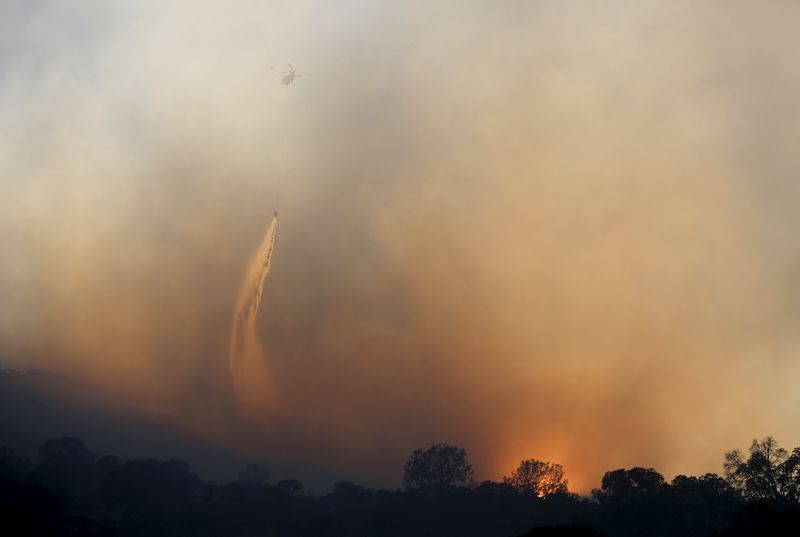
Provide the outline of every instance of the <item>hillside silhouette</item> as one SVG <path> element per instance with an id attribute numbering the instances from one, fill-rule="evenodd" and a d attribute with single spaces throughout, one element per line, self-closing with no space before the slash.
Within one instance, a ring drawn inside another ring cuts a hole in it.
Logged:
<path id="1" fill-rule="evenodd" d="M 272 480 L 270 469 L 262 464 L 246 464 L 234 479 L 221 482 L 203 480 L 183 459 L 125 458 L 98 452 L 77 436 L 64 436 L 45 440 L 32 458 L 24 456 L 7 446 L 0 447 L 0 519 L 5 535 L 158 537 L 187 536 L 363 537 L 398 536 L 645 537 L 671 536 L 702 537 L 789 536 L 800 534 L 800 448 L 787 452 L 772 437 L 754 441 L 747 452 L 733 450 L 721 456 L 723 475 L 679 476 L 668 482 L 656 469 L 639 467 L 609 470 L 588 497 L 571 493 L 564 469 L 556 462 L 525 459 L 501 481 L 476 482 L 466 449 L 444 443 L 412 451 L 404 465 L 402 487 L 395 490 L 374 490 L 349 481 L 337 482 L 327 494 L 316 495 L 307 491 L 301 482 L 290 479 Z"/>
<path id="2" fill-rule="evenodd" d="M 0 367 L 0 444 L 11 448 L 18 454 L 28 458 L 35 458 L 40 447 L 48 439 L 67 435 L 79 437 L 96 449 L 114 453 L 124 458 L 151 457 L 184 459 L 205 478 L 221 480 L 232 479 L 247 461 L 236 454 L 186 431 L 165 417 L 150 414 L 119 403 L 90 386 L 66 376 L 40 370 L 19 371 Z"/>

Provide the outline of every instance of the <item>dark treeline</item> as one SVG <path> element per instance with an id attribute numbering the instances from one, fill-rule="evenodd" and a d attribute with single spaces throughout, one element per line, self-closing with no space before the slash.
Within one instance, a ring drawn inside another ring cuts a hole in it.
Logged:
<path id="1" fill-rule="evenodd" d="M 291 480 L 271 482 L 268 468 L 255 464 L 244 469 L 237 480 L 224 484 L 201 481 L 183 461 L 147 459 L 123 461 L 112 455 L 96 456 L 76 437 L 48 440 L 40 449 L 36 462 L 19 457 L 9 448 L 0 448 L 0 530 L 3 535 L 48 536 L 282 536 L 329 537 L 432 536 L 606 536 L 610 537 L 703 536 L 731 537 L 800 535 L 800 448 L 787 453 L 772 438 L 754 442 L 747 454 L 734 450 L 725 455 L 723 476 L 708 474 L 699 477 L 677 476 L 669 483 L 654 469 L 638 468 L 610 470 L 588 498 L 570 493 L 563 469 L 559 464 L 527 459 L 501 482 L 476 483 L 465 451 L 458 447 L 440 444 L 412 453 L 404 467 L 403 487 L 399 490 L 371 490 L 350 482 L 337 482 L 330 493 L 320 496 L 305 493 L 301 483 Z"/>

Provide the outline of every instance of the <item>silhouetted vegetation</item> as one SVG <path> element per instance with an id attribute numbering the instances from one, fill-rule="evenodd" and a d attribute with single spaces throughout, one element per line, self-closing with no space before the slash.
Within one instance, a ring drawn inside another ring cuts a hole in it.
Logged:
<path id="1" fill-rule="evenodd" d="M 726 453 L 724 466 L 726 479 L 748 500 L 761 500 L 794 504 L 800 499 L 800 448 L 795 448 L 791 454 L 779 447 L 773 438 L 768 437 L 761 441 L 754 440 L 749 450 L 749 456 L 745 459 L 740 450 L 733 450 Z"/>
<path id="2" fill-rule="evenodd" d="M 0 519 L 4 535 L 45 536 L 166 536 L 378 537 L 383 536 L 655 537 L 659 536 L 758 537 L 800 535 L 800 507 L 798 503 L 798 449 L 787 453 L 771 438 L 753 442 L 747 457 L 735 450 L 725 454 L 725 478 L 712 473 L 697 477 L 680 475 L 668 482 L 653 468 L 619 469 L 607 472 L 589 498 L 570 493 L 563 468 L 556 463 L 526 459 L 503 481 L 476 483 L 465 449 L 440 443 L 412 453 L 405 465 L 402 490 L 372 490 L 351 482 L 337 482 L 328 494 L 316 496 L 305 492 L 301 483 L 293 480 L 269 481 L 270 472 L 264 465 L 249 465 L 236 480 L 225 484 L 201 481 L 184 461 L 147 459 L 123 461 L 112 455 L 96 456 L 79 439 L 66 437 L 45 441 L 35 463 L 18 456 L 9 448 L 0 448 Z"/>
<path id="3" fill-rule="evenodd" d="M 510 477 L 504 478 L 504 482 L 509 484 L 521 493 L 533 495 L 539 497 L 546 497 L 555 494 L 568 494 L 568 481 L 565 477 L 562 465 L 533 459 L 528 459 L 521 462 L 518 468 L 513 471 Z"/>
<path id="4" fill-rule="evenodd" d="M 454 446 L 443 444 L 436 444 L 425 450 L 416 449 L 404 466 L 403 486 L 408 490 L 417 490 L 432 493 L 439 493 L 454 489 L 460 486 L 467 486 L 472 483 L 473 475 L 472 467 L 468 462 L 465 450 Z"/>

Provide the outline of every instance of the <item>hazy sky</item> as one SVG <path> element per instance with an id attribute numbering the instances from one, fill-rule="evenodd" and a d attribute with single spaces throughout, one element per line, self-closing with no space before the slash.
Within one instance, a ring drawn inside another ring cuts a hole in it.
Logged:
<path id="1" fill-rule="evenodd" d="M 561 462 L 579 492 L 597 485 L 604 469 L 652 465 L 666 474 L 720 471 L 723 452 L 770 433 L 788 446 L 800 445 L 800 394 L 797 390 L 800 310 L 799 185 L 800 73 L 796 66 L 797 2 L 696 1 L 283 1 L 1 1 L 0 6 L 0 351 L 7 365 L 68 371 L 149 409 L 167 413 L 210 438 L 269 460 L 319 469 L 370 484 L 398 486 L 403 462 L 412 449 L 444 441 L 466 447 L 480 478 L 500 478 L 527 456 Z M 273 265 L 258 323 L 276 402 L 267 419 L 231 420 L 233 398 L 226 354 L 233 305 L 247 262 L 270 221 L 279 196 L 281 216 Z M 314 74 L 285 89 L 272 69 L 289 63 Z"/>

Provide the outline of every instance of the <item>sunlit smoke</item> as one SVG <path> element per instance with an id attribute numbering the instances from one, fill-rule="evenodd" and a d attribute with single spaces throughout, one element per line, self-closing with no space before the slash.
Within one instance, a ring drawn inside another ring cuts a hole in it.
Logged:
<path id="1" fill-rule="evenodd" d="M 795 144 L 800 128 L 800 71 L 793 68 L 799 4 L 676 0 L 516 2 L 512 11 L 487 1 L 395 2 L 241 2 L 232 7 L 208 0 L 63 2 L 0 1 L 0 361 L 13 367 L 55 369 L 109 388 L 118 399 L 146 406 L 230 448 L 241 449 L 309 485 L 327 472 L 365 484 L 397 487 L 405 458 L 416 448 L 443 441 L 466 448 L 479 478 L 499 479 L 528 457 L 562 463 L 575 491 L 588 492 L 609 468 L 650 465 L 667 475 L 720 471 L 723 451 L 769 434 L 800 446 L 797 329 L 800 318 L 798 171 Z M 282 240 L 265 307 L 258 309 L 262 263 L 254 261 L 242 286 L 244 268 L 270 220 L 263 206 L 282 192 Z M 274 71 L 288 62 L 315 75 L 285 88 Z M 234 386 L 241 412 L 269 412 L 275 419 L 233 420 L 229 404 Z M 232 301 L 243 290 L 231 335 Z"/>
<path id="2" fill-rule="evenodd" d="M 277 228 L 277 217 L 274 217 L 259 247 L 249 264 L 236 301 L 231 330 L 229 352 L 229 367 L 240 412 L 245 415 L 262 415 L 272 409 L 273 396 L 262 344 L 257 336 L 255 323 L 263 294 L 265 282 L 270 270 Z"/>

